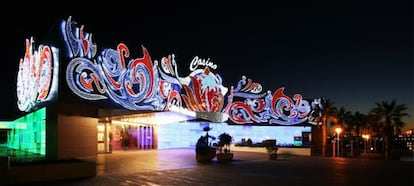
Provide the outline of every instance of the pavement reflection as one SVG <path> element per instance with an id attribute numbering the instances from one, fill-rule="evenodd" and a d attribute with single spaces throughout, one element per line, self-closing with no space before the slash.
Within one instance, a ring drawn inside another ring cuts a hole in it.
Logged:
<path id="1" fill-rule="evenodd" d="M 226 164 L 220 164 L 216 162 L 209 164 L 197 164 L 194 149 L 171 149 L 169 150 L 159 150 L 124 152 L 116 152 L 109 154 L 101 154 L 96 157 L 98 175 L 91 178 L 44 183 L 39 185 L 163 185 L 267 185 L 365 185 L 373 185 L 377 186 L 384 185 L 398 185 L 413 185 L 413 176 L 414 162 L 400 161 L 391 161 L 357 158 L 343 158 L 311 157 L 280 155 L 277 160 L 268 160 L 266 154 L 249 152 L 235 152 L 234 161 Z"/>

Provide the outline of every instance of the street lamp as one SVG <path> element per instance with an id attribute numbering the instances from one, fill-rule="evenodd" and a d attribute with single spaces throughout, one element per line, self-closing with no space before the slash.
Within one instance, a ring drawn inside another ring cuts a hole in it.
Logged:
<path id="1" fill-rule="evenodd" d="M 361 136 L 365 139 L 364 148 L 364 152 L 366 155 L 367 151 L 367 144 L 370 137 L 369 134 L 364 134 Z"/>
<path id="2" fill-rule="evenodd" d="M 337 154 L 338 158 L 340 155 L 339 152 L 340 154 L 339 147 L 340 147 L 339 142 L 339 138 L 341 131 L 342 133 L 342 128 L 338 127 L 334 129 L 336 130 L 335 131 L 337 134 Z"/>

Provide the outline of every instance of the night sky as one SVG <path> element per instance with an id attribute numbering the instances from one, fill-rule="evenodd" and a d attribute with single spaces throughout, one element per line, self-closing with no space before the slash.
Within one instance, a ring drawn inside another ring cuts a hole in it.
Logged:
<path id="1" fill-rule="evenodd" d="M 72 15 L 74 20 L 85 27 L 85 31 L 94 34 L 94 41 L 98 46 L 98 52 L 104 47 L 115 48 L 120 41 L 129 47 L 132 57 L 136 58 L 142 55 L 141 46 L 146 46 L 153 60 L 175 53 L 181 77 L 189 74 L 189 65 L 193 57 L 208 58 L 219 66 L 215 72 L 222 76 L 224 86 L 229 87 L 237 84 L 238 80 L 244 75 L 256 82 L 261 83 L 264 89 L 274 91 L 281 87 L 285 87 L 285 94 L 291 98 L 296 92 L 309 99 L 320 97 L 331 99 L 337 107 L 343 107 L 353 112 L 358 111 L 366 114 L 371 108 L 375 107 L 375 102 L 396 100 L 400 104 L 407 104 L 410 117 L 405 119 L 407 128 L 414 128 L 413 93 L 414 80 L 413 43 L 413 2 L 395 0 L 385 2 L 375 1 L 313 2 L 303 3 L 298 1 L 270 2 L 251 1 L 243 2 L 212 3 L 212 1 L 186 3 L 162 2 L 134 2 L 134 4 L 86 5 L 77 4 L 57 5 L 54 9 L 39 6 L 7 7 L 1 8 L 2 34 L 2 69 L 0 85 L 3 106 L 0 112 L 0 119 L 8 120 L 15 119 L 21 113 L 17 110 L 15 87 L 16 76 L 19 59 L 23 57 L 25 48 L 24 41 L 32 35 L 39 44 L 48 34 L 54 25 Z M 13 13 L 5 13 L 6 8 Z"/>

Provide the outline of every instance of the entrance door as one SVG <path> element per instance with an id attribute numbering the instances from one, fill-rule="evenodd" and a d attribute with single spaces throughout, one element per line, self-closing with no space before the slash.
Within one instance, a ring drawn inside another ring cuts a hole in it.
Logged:
<path id="1" fill-rule="evenodd" d="M 141 124 L 129 125 L 121 125 L 113 124 L 110 128 L 108 133 L 109 139 L 109 149 L 114 150 L 147 150 L 156 148 L 154 141 L 156 140 L 154 136 L 154 127 L 150 125 Z"/>
<path id="2" fill-rule="evenodd" d="M 139 126 L 138 131 L 138 149 L 148 150 L 150 149 L 154 149 L 154 139 L 153 130 L 154 130 L 153 126 L 149 126 L 143 125 L 145 126 Z"/>

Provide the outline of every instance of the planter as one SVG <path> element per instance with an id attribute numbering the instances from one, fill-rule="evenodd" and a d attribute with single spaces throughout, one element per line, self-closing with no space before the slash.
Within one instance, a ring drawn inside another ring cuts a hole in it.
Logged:
<path id="1" fill-rule="evenodd" d="M 196 150 L 196 158 L 197 162 L 202 163 L 209 163 L 215 158 L 216 154 L 216 148 L 209 147 L 209 148 L 201 150 Z"/>
<path id="2" fill-rule="evenodd" d="M 277 158 L 277 154 L 278 148 L 276 147 L 266 147 L 267 152 L 268 154 L 269 160 L 276 160 Z"/>
<path id="3" fill-rule="evenodd" d="M 277 158 L 277 154 L 275 153 L 271 153 L 273 154 L 268 154 L 269 160 L 276 160 Z"/>
<path id="4" fill-rule="evenodd" d="M 217 157 L 218 162 L 221 163 L 229 162 L 233 160 L 234 154 L 232 153 L 218 153 L 216 157 Z"/>

